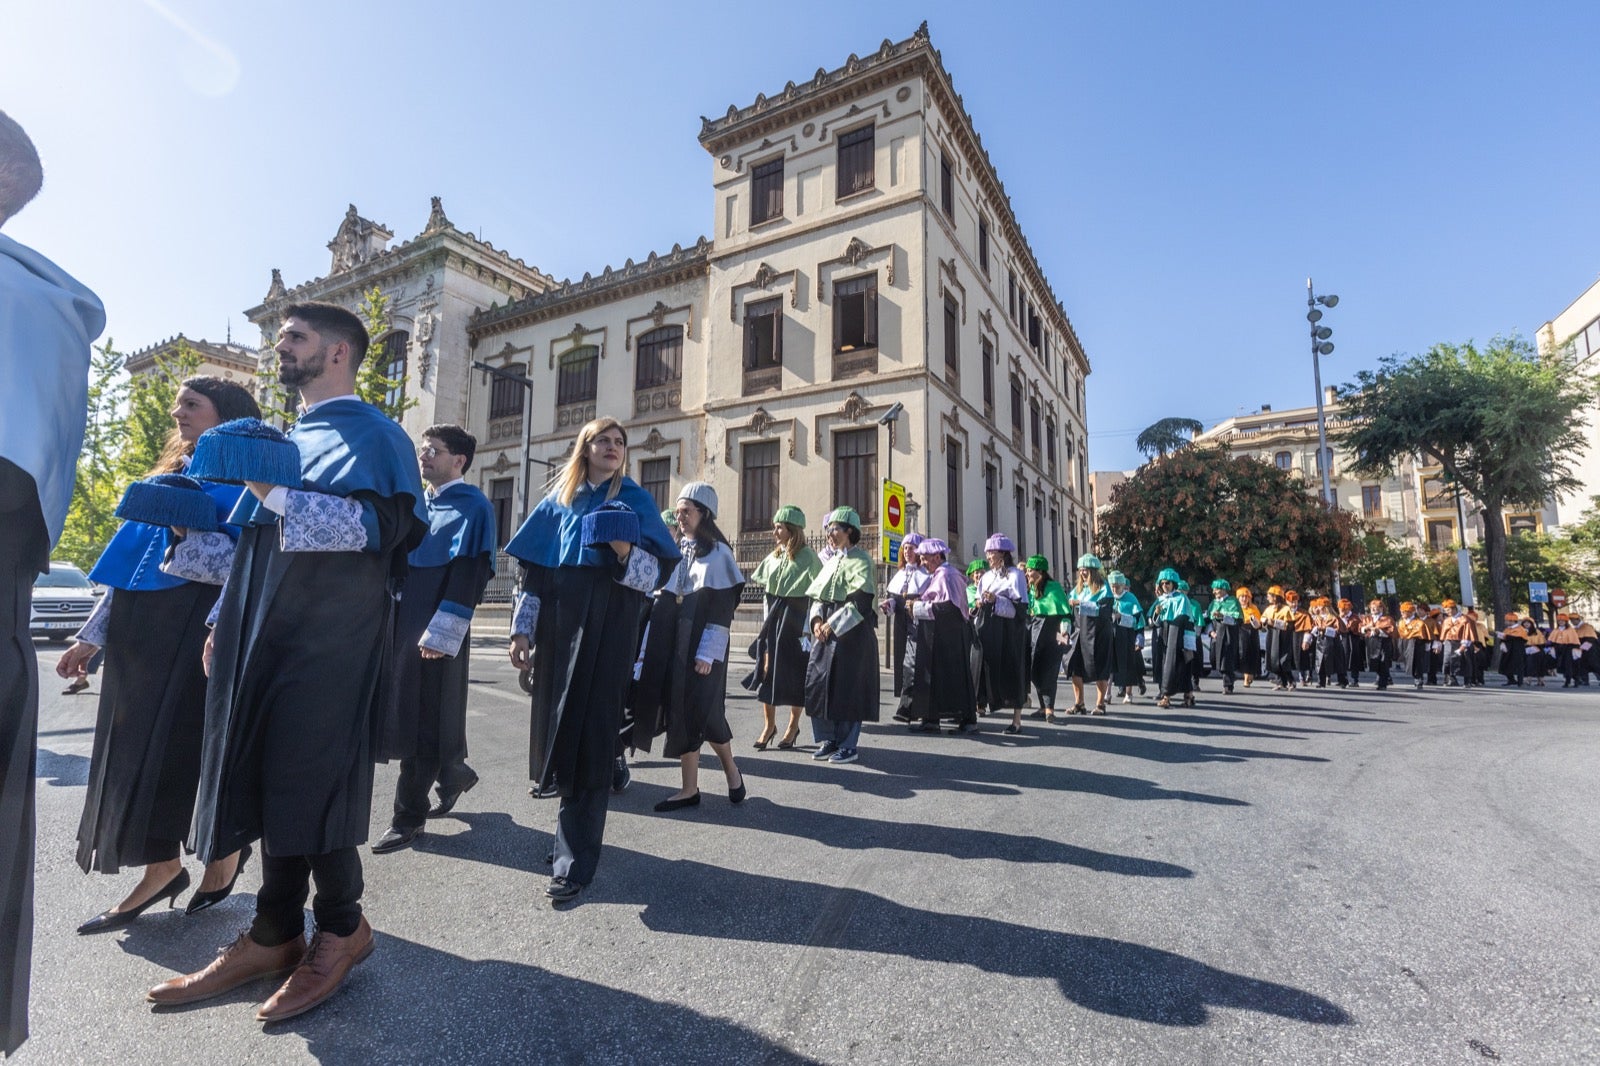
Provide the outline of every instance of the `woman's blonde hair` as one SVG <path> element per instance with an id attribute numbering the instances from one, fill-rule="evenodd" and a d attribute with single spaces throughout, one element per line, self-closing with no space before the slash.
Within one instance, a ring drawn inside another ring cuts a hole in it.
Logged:
<path id="1" fill-rule="evenodd" d="M 588 480 L 587 446 L 601 433 L 611 429 L 617 430 L 623 439 L 625 453 L 628 440 L 626 430 L 618 420 L 609 416 L 603 416 L 592 420 L 581 428 L 566 464 L 555 473 L 547 484 L 547 490 L 554 492 L 558 501 L 564 506 L 570 506 L 578 491 Z M 607 501 L 614 499 L 621 491 L 626 469 L 626 454 L 624 462 L 610 480 L 606 496 Z"/>

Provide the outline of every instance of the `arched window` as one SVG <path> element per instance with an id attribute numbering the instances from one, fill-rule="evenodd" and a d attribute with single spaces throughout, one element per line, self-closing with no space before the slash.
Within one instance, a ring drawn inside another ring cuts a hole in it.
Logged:
<path id="1" fill-rule="evenodd" d="M 562 406 L 575 403 L 592 402 L 596 399 L 599 349 L 595 345 L 578 346 L 559 357 L 558 368 L 557 405 Z"/>
<path id="2" fill-rule="evenodd" d="M 1293 458 L 1291 452 L 1287 451 L 1279 451 L 1274 456 L 1274 464 L 1279 470 L 1290 471 L 1293 467 Z"/>
<path id="3" fill-rule="evenodd" d="M 403 331 L 393 331 L 382 338 L 383 376 L 391 382 L 384 396 L 384 406 L 392 410 L 404 401 L 407 369 L 407 356 L 410 334 Z"/>
<path id="4" fill-rule="evenodd" d="M 683 327 L 679 325 L 661 326 L 644 334 L 636 340 L 636 389 L 640 390 L 674 383 L 681 380 L 683 335 Z"/>

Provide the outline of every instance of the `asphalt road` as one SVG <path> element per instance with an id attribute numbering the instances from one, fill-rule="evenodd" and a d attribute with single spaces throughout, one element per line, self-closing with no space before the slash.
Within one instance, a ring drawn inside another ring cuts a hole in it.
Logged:
<path id="1" fill-rule="evenodd" d="M 410 851 L 365 859 L 367 912 L 378 933 L 378 950 L 322 1009 L 265 1031 L 251 1017 L 267 986 L 173 1013 L 152 1013 L 142 993 L 168 975 L 201 966 L 248 921 L 260 870 L 252 864 L 232 900 L 192 918 L 154 910 L 122 933 L 79 938 L 74 926 L 120 898 L 134 877 L 83 876 L 72 861 L 96 706 L 92 696 L 60 697 L 44 645 L 33 1034 L 18 1064 L 311 1062 L 728 1063 L 1568 1063 L 1600 1061 L 1600 796 L 1600 689 L 1270 693 L 1260 685 L 1225 698 L 1209 683 L 1197 709 L 1160 711 L 1149 701 L 1007 738 L 991 718 L 977 737 L 912 736 L 890 721 L 866 729 L 860 763 L 830 767 L 799 752 L 751 751 L 760 710 L 738 689 L 729 706 L 751 799 L 735 809 L 711 757 L 701 771 L 705 803 L 690 814 L 654 815 L 650 807 L 676 787 L 676 764 L 641 756 L 631 790 L 613 802 L 599 877 L 577 906 L 555 912 L 542 899 L 554 806 L 526 795 L 527 702 L 498 649 L 478 641 L 469 729 L 480 786 Z M 373 838 L 384 828 L 395 768 L 380 767 Z"/>

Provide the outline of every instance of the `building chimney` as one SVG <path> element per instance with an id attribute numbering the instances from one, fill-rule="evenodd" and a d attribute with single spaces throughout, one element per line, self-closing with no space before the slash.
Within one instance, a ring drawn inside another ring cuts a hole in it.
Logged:
<path id="1" fill-rule="evenodd" d="M 1324 386 L 1324 400 L 1325 404 L 1330 405 L 1337 403 L 1337 390 L 1335 386 Z"/>
<path id="2" fill-rule="evenodd" d="M 1260 407 L 1260 413 L 1268 413 L 1272 411 L 1272 408 L 1270 404 L 1262 404 Z"/>

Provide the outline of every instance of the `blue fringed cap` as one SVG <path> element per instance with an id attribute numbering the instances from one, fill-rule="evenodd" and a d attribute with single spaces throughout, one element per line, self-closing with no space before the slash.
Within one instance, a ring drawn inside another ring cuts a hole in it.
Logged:
<path id="1" fill-rule="evenodd" d="M 637 514 L 624 503 L 613 501 L 583 516 L 581 524 L 581 537 L 585 546 L 621 541 L 636 545 L 640 542 L 640 526 Z"/>
<path id="2" fill-rule="evenodd" d="M 198 440 L 188 473 L 193 478 L 234 483 L 252 481 L 298 489 L 302 484 L 301 456 L 299 450 L 281 431 L 259 419 L 242 418 L 223 423 L 203 433 Z"/>
<path id="3" fill-rule="evenodd" d="M 199 483 L 189 477 L 179 474 L 160 474 L 130 483 L 115 511 L 116 517 L 166 527 L 179 527 L 198 532 L 212 532 L 218 528 L 215 504 Z"/>

